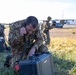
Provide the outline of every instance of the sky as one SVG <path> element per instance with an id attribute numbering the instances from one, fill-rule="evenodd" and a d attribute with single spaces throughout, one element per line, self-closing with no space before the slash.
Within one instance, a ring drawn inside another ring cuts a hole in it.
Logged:
<path id="1" fill-rule="evenodd" d="M 25 19 L 29 16 L 35 16 L 39 19 L 37 20 L 46 20 L 47 18 L 47 16 L 51 16 L 53 20 L 54 19 L 76 19 L 76 14 L 75 16 L 76 12 L 76 0 L 0 0 L 0 23 L 9 23 L 19 20 Z"/>

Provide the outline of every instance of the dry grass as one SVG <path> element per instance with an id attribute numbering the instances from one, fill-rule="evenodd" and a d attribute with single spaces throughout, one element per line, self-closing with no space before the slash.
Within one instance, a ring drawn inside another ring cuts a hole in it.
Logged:
<path id="1" fill-rule="evenodd" d="M 76 75 L 76 29 L 54 29 L 50 31 L 51 37 L 51 42 L 49 46 L 48 47 L 51 52 L 52 52 L 53 56 L 54 67 L 54 71 L 55 75 Z"/>

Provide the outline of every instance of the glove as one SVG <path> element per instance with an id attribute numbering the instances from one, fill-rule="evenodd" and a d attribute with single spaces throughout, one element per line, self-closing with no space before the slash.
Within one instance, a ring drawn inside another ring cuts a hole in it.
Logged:
<path id="1" fill-rule="evenodd" d="M 19 65 L 17 63 L 14 67 L 15 70 L 18 71 L 19 71 Z"/>

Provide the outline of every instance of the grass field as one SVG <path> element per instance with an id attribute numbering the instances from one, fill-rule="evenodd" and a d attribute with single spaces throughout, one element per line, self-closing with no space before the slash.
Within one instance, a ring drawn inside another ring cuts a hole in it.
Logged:
<path id="1" fill-rule="evenodd" d="M 73 29 L 54 29 L 50 31 L 51 38 L 51 42 L 49 48 L 48 46 L 49 49 L 53 54 L 54 70 L 54 74 L 57 75 L 76 75 L 76 28 L 71 28 Z"/>
<path id="2" fill-rule="evenodd" d="M 49 51 L 52 52 L 53 58 L 54 71 L 54 75 L 76 75 L 76 28 L 72 29 L 55 29 L 57 28 L 53 29 L 50 31 L 51 41 L 50 45 L 48 47 Z M 10 54 L 8 53 L 4 52 L 6 53 L 0 53 L 0 69 L 1 67 L 0 71 L 0 75 L 13 75 L 12 70 L 7 69 L 3 68 L 2 64 L 3 64 L 4 61 L 7 54 Z M 5 32 L 6 33 L 6 37 L 8 37 L 8 30 L 9 32 L 8 28 Z"/>
<path id="3" fill-rule="evenodd" d="M 73 38 L 51 38 L 51 45 L 49 46 L 49 50 L 53 53 L 53 57 L 54 67 L 54 71 L 55 75 L 76 75 L 76 39 L 75 38 L 71 39 Z"/>

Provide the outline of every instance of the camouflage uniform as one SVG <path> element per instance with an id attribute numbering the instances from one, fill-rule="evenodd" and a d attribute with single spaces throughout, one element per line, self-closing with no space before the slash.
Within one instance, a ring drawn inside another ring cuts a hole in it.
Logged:
<path id="1" fill-rule="evenodd" d="M 41 32 L 38 27 L 35 32 L 34 31 L 31 35 L 25 34 L 24 36 L 20 36 L 20 28 L 25 24 L 25 20 L 20 20 L 22 21 L 18 21 L 10 24 L 10 28 L 9 37 L 9 43 L 11 47 L 13 54 L 15 62 L 17 58 L 17 60 L 21 58 L 20 57 L 21 53 L 25 50 L 24 49 L 26 43 L 26 50 L 24 54 L 22 60 L 23 58 L 23 60 L 27 58 L 27 55 L 30 49 L 34 46 L 36 50 L 36 52 L 46 52 L 48 50 L 46 46 L 44 44 L 43 46 L 43 41 Z M 14 61 L 13 60 L 13 62 L 14 62 Z"/>
<path id="2" fill-rule="evenodd" d="M 50 24 L 47 20 L 45 23 L 44 21 L 42 27 L 43 29 L 42 30 L 44 35 L 44 39 L 47 46 L 48 45 L 50 44 L 50 39 L 49 30 L 52 29 L 52 25 L 51 27 Z"/>
<path id="3" fill-rule="evenodd" d="M 46 22 L 43 22 L 41 26 L 41 30 L 43 35 L 43 43 L 46 43 L 47 39 L 46 34 L 44 32 L 46 24 Z"/>

